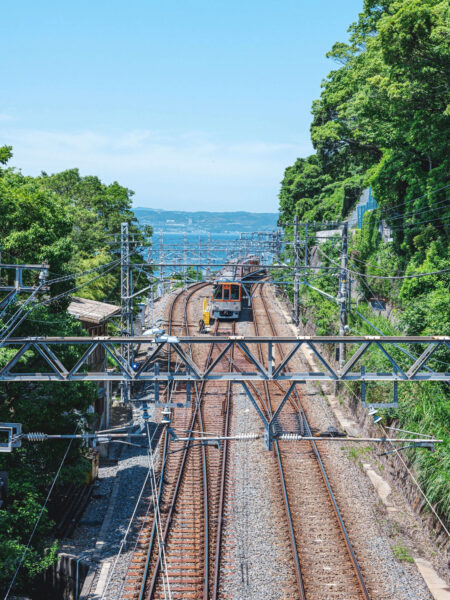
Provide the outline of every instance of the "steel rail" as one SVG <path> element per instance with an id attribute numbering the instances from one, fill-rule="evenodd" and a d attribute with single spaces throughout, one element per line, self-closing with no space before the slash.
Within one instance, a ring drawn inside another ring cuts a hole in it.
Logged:
<path id="1" fill-rule="evenodd" d="M 355 554 L 334 494 L 332 490 L 330 482 L 318 448 L 316 442 L 311 442 L 324 481 L 335 513 L 338 520 L 339 526 L 344 538 L 347 551 L 356 573 L 358 583 L 365 600 L 370 600 L 369 594 L 365 584 L 364 579 Z M 294 394 L 298 404 L 297 409 L 300 413 L 306 433 L 311 437 L 312 433 L 306 415 L 301 403 L 298 391 L 294 388 Z M 273 335 L 276 335 L 276 328 L 269 310 L 263 290 L 261 290 L 261 298 Z M 282 358 L 284 355 L 281 345 L 279 345 L 279 351 Z"/>
<path id="2" fill-rule="evenodd" d="M 208 479 L 206 449 L 202 444 L 202 468 L 205 530 L 204 535 L 204 591 L 203 596 L 204 600 L 209 600 L 209 510 L 208 487 Z M 188 452 L 191 446 L 188 441 L 184 448 L 181 462 L 179 468 L 177 480 L 169 511 L 166 519 L 163 537 L 163 544 L 165 545 L 168 535 L 172 518 L 179 493 L 187 460 Z M 197 400 L 193 412 L 188 432 L 189 438 L 195 426 L 195 423 L 198 418 L 201 433 L 204 433 L 204 428 L 201 410 L 202 405 L 201 400 L 206 382 L 204 379 L 200 384 L 200 392 L 195 382 L 196 396 Z M 155 591 L 160 563 L 160 557 L 158 556 L 147 595 L 147 598 L 151 599 Z M 206 367 L 210 364 L 215 343 L 211 343 L 206 361 Z M 189 327 L 187 315 L 187 299 L 184 306 L 185 316 L 185 328 Z M 216 321 L 216 331 L 220 322 Z M 198 291 L 198 287 L 193 291 Z"/>
<path id="3" fill-rule="evenodd" d="M 139 593 L 139 600 L 144 600 L 145 588 L 154 545 L 157 528 L 157 518 L 153 520 L 151 536 L 147 552 L 141 586 Z M 163 485 L 169 447 L 169 438 L 167 432 L 164 435 L 164 443 L 162 463 L 161 471 L 159 481 L 159 485 L 157 501 L 157 505 L 159 505 L 161 498 L 163 489 Z M 169 332 L 171 332 L 173 319 L 173 314 L 175 305 L 182 296 L 185 290 L 176 295 L 170 305 L 168 322 L 169 326 Z M 170 354 L 167 359 L 170 360 Z"/>
<path id="4" fill-rule="evenodd" d="M 301 600 L 306 600 L 306 593 L 304 585 L 300 559 L 296 541 L 292 514 L 286 484 L 284 471 L 278 441 L 274 440 L 274 445 L 276 453 L 279 474 L 282 487 L 283 501 L 286 516 L 288 523 L 292 554 L 295 567 L 295 573 L 298 591 L 300 595 Z M 267 405 L 266 409 L 270 421 L 273 417 L 273 413 L 268 382 L 264 380 L 264 387 Z M 256 318 L 256 314 L 254 311 L 254 317 L 253 321 L 256 335 L 259 335 L 259 331 L 258 322 Z M 263 353 L 260 345 L 258 345 L 258 351 L 261 363 L 263 360 Z"/>
<path id="5" fill-rule="evenodd" d="M 214 575 L 212 595 L 212 600 L 217 600 L 219 591 L 221 559 L 221 549 L 223 529 L 223 517 L 225 502 L 225 494 L 226 472 L 228 457 L 228 440 L 223 440 L 223 449 L 221 467 L 220 491 L 217 520 L 217 531 L 214 567 Z M 229 430 L 231 406 L 232 387 L 231 382 L 227 382 L 227 388 L 225 414 L 224 433 L 225 437 L 229 435 Z M 234 348 L 232 348 L 229 360 L 229 369 L 232 370 L 233 364 Z M 236 326 L 234 321 L 232 324 L 232 333 L 235 334 Z"/>
<path id="6" fill-rule="evenodd" d="M 152 530 L 146 557 L 143 577 L 139 594 L 139 600 L 143 600 L 144 598 L 149 568 L 151 561 L 156 535 L 157 521 L 155 518 L 152 525 Z M 164 444 L 161 471 L 159 481 L 159 485 L 157 502 L 158 506 L 162 496 L 165 471 L 170 444 L 167 431 L 164 436 Z M 170 305 L 168 322 L 169 328 L 169 333 L 172 333 L 173 315 L 175 306 L 185 292 L 184 290 L 177 294 L 174 298 Z M 185 298 L 185 308 L 190 298 L 199 288 L 204 287 L 202 284 L 198 286 L 192 286 L 192 288 Z M 169 354 L 168 360 L 170 360 L 170 356 Z"/>

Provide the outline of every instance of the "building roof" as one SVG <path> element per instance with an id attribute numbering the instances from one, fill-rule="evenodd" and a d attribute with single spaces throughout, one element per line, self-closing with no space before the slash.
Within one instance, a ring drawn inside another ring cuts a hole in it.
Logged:
<path id="1" fill-rule="evenodd" d="M 67 309 L 69 313 L 81 321 L 99 324 L 105 321 L 114 315 L 120 312 L 120 307 L 116 305 L 101 302 L 93 300 L 76 297 L 72 297 L 71 301 Z"/>

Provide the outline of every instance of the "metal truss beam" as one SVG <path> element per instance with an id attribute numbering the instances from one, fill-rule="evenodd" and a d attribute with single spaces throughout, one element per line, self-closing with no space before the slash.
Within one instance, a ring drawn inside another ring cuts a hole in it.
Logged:
<path id="1" fill-rule="evenodd" d="M 2 275 L 2 270 L 11 271 L 15 271 L 14 281 L 13 285 L 0 285 L 0 292 L 34 292 L 39 286 L 43 289 L 43 284 L 48 277 L 48 272 L 49 266 L 47 263 L 37 264 L 14 264 L 0 263 L 0 275 Z M 23 274 L 29 271 L 39 271 L 39 283 L 35 285 L 23 285 Z"/>
<path id="2" fill-rule="evenodd" d="M 9 349 L 9 360 L 0 370 L 0 381 L 126 381 L 184 382 L 201 381 L 230 381 L 234 382 L 259 381 L 285 381 L 291 383 L 310 381 L 361 381 L 365 382 L 432 381 L 450 382 L 450 373 L 424 370 L 431 357 L 439 348 L 450 347 L 450 336 L 428 336 L 420 337 L 392 336 L 388 337 L 376 336 L 285 336 L 277 337 L 235 336 L 189 336 L 177 337 L 161 335 L 156 336 L 110 337 L 78 337 L 10 338 L 4 341 L 4 346 Z M 245 371 L 224 369 L 218 360 L 205 369 L 187 354 L 188 346 L 192 347 L 213 343 L 219 350 L 222 359 L 235 347 L 238 353 L 245 356 L 248 362 Z M 297 371 L 290 361 L 303 343 L 311 349 L 324 367 L 323 371 Z M 385 370 L 381 372 L 366 372 L 360 358 L 370 349 L 380 353 L 385 359 Z M 159 351 L 170 348 L 178 357 L 178 367 L 166 366 L 167 370 L 155 373 L 155 359 Z M 99 347 L 103 347 L 111 362 L 102 372 L 90 372 L 88 362 L 89 356 Z M 136 370 L 125 357 L 127 353 L 122 351 L 138 344 L 148 353 L 142 366 Z M 328 357 L 333 353 L 336 344 L 345 344 L 348 352 L 354 354 L 341 369 L 333 366 Z M 74 365 L 68 365 L 59 355 L 67 346 L 78 347 L 85 353 Z M 403 358 L 400 367 L 396 344 L 402 344 L 411 349 L 417 346 L 420 353 L 419 359 Z M 35 357 L 32 373 L 25 373 L 21 367 L 21 359 L 26 353 Z M 276 360 L 275 345 L 283 346 L 285 358 Z M 264 359 L 260 360 L 254 348 L 256 344 L 261 345 Z"/>

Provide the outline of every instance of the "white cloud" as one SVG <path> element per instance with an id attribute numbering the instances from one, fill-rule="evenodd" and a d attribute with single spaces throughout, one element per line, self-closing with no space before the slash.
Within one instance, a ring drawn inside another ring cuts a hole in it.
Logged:
<path id="1" fill-rule="evenodd" d="M 211 210 L 248 208 L 249 210 L 276 211 L 279 186 L 285 168 L 299 156 L 304 156 L 312 151 L 309 142 L 299 146 L 290 143 L 255 141 L 236 141 L 232 143 L 220 142 L 201 132 L 184 133 L 177 136 L 169 136 L 149 130 L 133 130 L 117 135 L 86 131 L 72 133 L 53 131 L 16 129 L 3 127 L 0 136 L 4 143 L 13 145 L 14 157 L 13 165 L 21 168 L 24 173 L 34 175 L 43 170 L 50 173 L 78 166 L 82 174 L 96 174 L 107 182 L 116 180 L 136 191 L 135 204 L 171 208 L 187 207 L 193 210 L 207 207 Z"/>

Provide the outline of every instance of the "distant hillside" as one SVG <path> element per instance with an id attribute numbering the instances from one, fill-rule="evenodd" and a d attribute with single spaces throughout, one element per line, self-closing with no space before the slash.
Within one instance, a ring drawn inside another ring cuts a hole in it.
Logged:
<path id="1" fill-rule="evenodd" d="M 161 209 L 143 208 L 139 207 L 134 209 L 134 213 L 142 224 L 149 224 L 156 230 L 163 229 L 168 232 L 181 231 L 191 232 L 204 231 L 216 232 L 265 231 L 271 231 L 277 227 L 278 213 L 254 213 L 241 211 L 237 212 L 213 212 L 201 211 L 197 212 L 177 211 L 168 211 Z"/>

